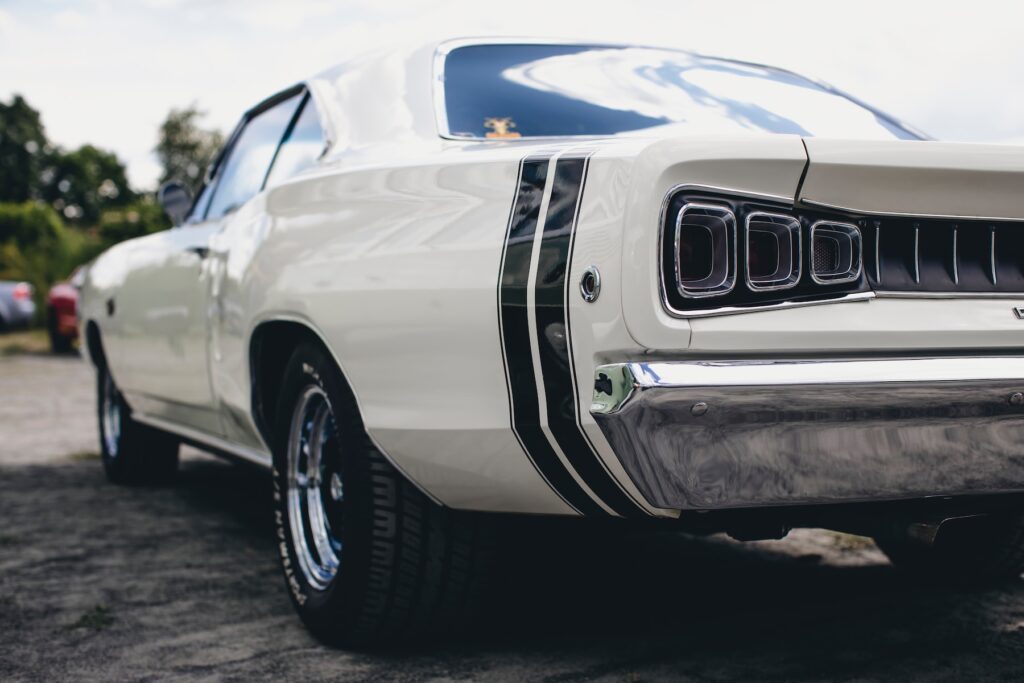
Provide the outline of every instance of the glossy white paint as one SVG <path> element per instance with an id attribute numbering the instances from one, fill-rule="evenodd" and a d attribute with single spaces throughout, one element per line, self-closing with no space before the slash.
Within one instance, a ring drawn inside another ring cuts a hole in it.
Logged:
<path id="1" fill-rule="evenodd" d="M 270 457 L 253 418 L 248 351 L 253 332 L 265 322 L 283 320 L 302 323 L 322 339 L 353 387 L 368 431 L 390 460 L 433 497 L 455 508 L 564 515 L 572 512 L 537 474 L 510 429 L 509 404 L 499 336 L 496 299 L 501 253 L 520 160 L 531 153 L 579 147 L 581 140 L 461 141 L 440 139 L 433 115 L 433 46 L 408 55 L 379 55 L 323 73 L 308 82 L 331 139 L 319 166 L 258 195 L 220 223 L 185 227 L 119 245 L 96 260 L 83 290 L 82 319 L 98 325 L 114 377 L 143 419 L 257 461 Z M 601 454 L 603 464 L 633 497 L 640 496 L 586 409 L 596 365 L 650 357 L 747 356 L 784 353 L 1013 347 L 1024 343 L 1024 325 L 1008 313 L 1016 301 L 874 300 L 686 320 L 668 315 L 660 301 L 657 270 L 658 230 L 663 201 L 673 187 L 690 184 L 794 200 L 808 161 L 804 143 L 797 135 L 658 138 L 634 136 L 585 142 L 593 151 L 568 278 L 574 290 L 585 267 L 599 267 L 603 291 L 594 304 L 570 295 L 571 333 L 582 424 Z M 812 163 L 801 197 L 864 209 L 976 214 L 983 206 L 966 190 L 951 191 L 951 179 L 992 181 L 1004 189 L 991 205 L 1009 216 L 1024 216 L 1019 193 L 999 184 L 1015 178 L 1019 164 L 1006 152 L 972 146 L 919 147 L 920 143 L 834 143 L 810 139 Z M 205 260 L 185 251 L 190 245 L 210 248 Z M 113 317 L 105 309 L 110 298 L 117 303 Z M 676 513 L 645 506 L 654 515 Z"/>
<path id="2" fill-rule="evenodd" d="M 867 213 L 952 216 L 1009 219 L 1024 219 L 1024 204 L 1019 197 L 1024 181 L 1024 150 L 1017 146 L 932 142 L 887 142 L 835 140 L 808 138 L 805 142 L 811 162 L 799 196 L 802 201 Z"/>

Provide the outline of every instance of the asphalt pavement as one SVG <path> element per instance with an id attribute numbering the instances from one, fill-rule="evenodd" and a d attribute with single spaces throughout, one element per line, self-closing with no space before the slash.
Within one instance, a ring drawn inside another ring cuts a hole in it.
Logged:
<path id="1" fill-rule="evenodd" d="M 484 621 L 468 639 L 371 654 L 330 649 L 311 638 L 294 616 L 276 562 L 269 505 L 270 483 L 266 474 L 184 449 L 182 472 L 173 487 L 124 489 L 105 482 L 97 454 L 92 371 L 78 358 L 25 354 L 0 357 L 0 681 L 125 680 L 553 681 L 884 680 L 1024 680 L 1024 583 L 971 592 L 917 585 L 893 570 L 869 540 L 820 530 L 797 530 L 785 540 L 742 544 L 720 537 L 696 539 L 672 533 L 629 535 L 573 529 L 522 536 L 504 551 L 508 563 L 496 574 Z"/>

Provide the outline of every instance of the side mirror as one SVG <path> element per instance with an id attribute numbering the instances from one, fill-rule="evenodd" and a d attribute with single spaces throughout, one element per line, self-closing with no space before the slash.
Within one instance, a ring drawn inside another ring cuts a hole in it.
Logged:
<path id="1" fill-rule="evenodd" d="M 192 198 L 188 189 L 181 183 L 174 181 L 168 181 L 161 186 L 157 194 L 158 201 L 165 212 L 170 218 L 174 226 L 178 226 L 182 224 L 187 216 L 192 204 Z"/>

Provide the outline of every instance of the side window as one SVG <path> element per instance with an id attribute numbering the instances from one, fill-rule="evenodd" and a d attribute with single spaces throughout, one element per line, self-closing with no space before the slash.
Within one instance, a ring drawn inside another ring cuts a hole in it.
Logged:
<path id="1" fill-rule="evenodd" d="M 293 127 L 288 131 L 271 169 L 267 182 L 268 187 L 276 184 L 312 166 L 324 151 L 325 139 L 312 96 L 307 94 L 300 114 Z"/>
<path id="2" fill-rule="evenodd" d="M 206 218 L 215 219 L 233 211 L 259 192 L 279 144 L 300 103 L 302 95 L 297 94 L 261 112 L 248 121 L 235 142 L 224 165 L 219 171 Z"/>
<path id="3" fill-rule="evenodd" d="M 211 198 L 214 184 L 210 182 L 203 185 L 197 198 L 193 204 L 193 207 L 189 217 L 188 222 L 198 222 L 204 220 Z"/>

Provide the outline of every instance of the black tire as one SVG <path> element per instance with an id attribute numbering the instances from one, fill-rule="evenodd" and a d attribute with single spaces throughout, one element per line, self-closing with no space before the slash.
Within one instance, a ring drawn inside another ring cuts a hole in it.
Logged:
<path id="1" fill-rule="evenodd" d="M 63 335 L 58 331 L 57 326 L 56 312 L 52 308 L 48 310 L 47 324 L 51 349 L 54 354 L 66 354 L 72 351 L 73 343 L 71 339 Z"/>
<path id="2" fill-rule="evenodd" d="M 126 485 L 143 484 L 164 484 L 172 482 L 178 467 L 179 441 L 171 435 L 132 420 L 131 411 L 106 368 L 101 366 L 97 371 L 97 406 L 102 462 L 108 480 L 114 483 Z"/>
<path id="3" fill-rule="evenodd" d="M 929 544 L 910 536 L 907 524 L 897 524 L 875 535 L 875 542 L 897 568 L 919 577 L 947 583 L 970 584 L 984 584 L 1019 578 L 1024 570 L 1024 513 L 1003 513 L 976 517 L 967 517 L 951 520 L 942 525 L 933 542 Z"/>
<path id="4" fill-rule="evenodd" d="M 331 359 L 317 344 L 300 344 L 288 362 L 279 396 L 274 427 L 274 512 L 281 560 L 288 592 L 302 621 L 317 638 L 330 644 L 363 648 L 424 639 L 456 631 L 470 622 L 479 603 L 482 580 L 486 577 L 483 517 L 437 506 L 393 468 L 372 443 L 363 428 L 353 395 Z M 310 463 L 309 449 L 294 447 L 294 461 L 289 461 L 289 443 L 313 443 L 299 440 L 308 424 L 304 410 L 323 392 L 332 418 L 321 432 L 323 467 L 316 468 L 320 483 L 297 484 L 304 463 Z M 316 552 L 307 510 L 320 504 L 328 521 L 331 546 L 322 554 Z M 323 556 L 332 554 L 335 542 L 339 545 L 334 573 L 318 585 L 309 574 L 323 570 Z M 307 502 L 303 511 L 295 511 L 312 495 L 322 503 Z M 305 549 L 297 548 L 298 533 L 304 537 Z M 333 487 L 340 480 L 341 498 Z M 311 573 L 309 562 L 319 563 Z"/>

